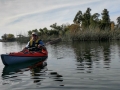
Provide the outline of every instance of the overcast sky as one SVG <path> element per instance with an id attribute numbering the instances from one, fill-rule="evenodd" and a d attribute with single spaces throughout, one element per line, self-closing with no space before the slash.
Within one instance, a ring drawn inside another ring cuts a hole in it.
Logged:
<path id="1" fill-rule="evenodd" d="M 77 12 L 80 10 L 84 13 L 88 7 L 90 7 L 92 11 L 91 10 L 91 14 L 97 13 L 101 14 L 103 10 L 104 9 L 108 9 L 111 21 L 114 21 L 116 24 L 116 20 L 120 15 L 120 0 L 0 0 L 0 39 L 2 35 L 6 33 L 7 34 L 11 33 L 15 35 L 22 33 L 22 34 L 27 33 L 28 30 L 38 29 L 46 27 L 49 28 L 51 27 L 48 27 L 54 23 L 58 23 L 56 24 L 60 25 L 68 23 L 70 24 L 73 23 L 73 20 Z"/>

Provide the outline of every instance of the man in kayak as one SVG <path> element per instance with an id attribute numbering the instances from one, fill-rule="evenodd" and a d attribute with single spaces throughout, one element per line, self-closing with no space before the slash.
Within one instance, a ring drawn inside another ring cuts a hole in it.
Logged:
<path id="1" fill-rule="evenodd" d="M 37 33 L 36 32 L 32 32 L 32 37 L 30 41 L 28 42 L 26 46 L 23 50 L 26 49 L 30 49 L 30 51 L 38 51 L 42 49 L 46 49 L 46 48 L 42 40 L 40 40 Z"/>

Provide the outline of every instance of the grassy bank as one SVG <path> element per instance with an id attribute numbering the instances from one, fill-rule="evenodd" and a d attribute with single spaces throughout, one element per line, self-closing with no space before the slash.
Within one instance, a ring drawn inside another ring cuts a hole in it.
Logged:
<path id="1" fill-rule="evenodd" d="M 82 30 L 84 31 L 80 30 L 77 30 L 77 32 L 69 32 L 69 34 L 67 34 L 67 37 L 70 37 L 65 39 L 67 40 L 68 39 L 72 41 L 97 41 L 112 40 L 120 40 L 120 30 Z"/>
<path id="2" fill-rule="evenodd" d="M 55 39 L 56 38 L 61 38 L 63 42 L 64 41 L 103 41 L 107 40 L 105 41 L 116 40 L 120 40 L 120 30 L 110 31 L 112 30 L 107 31 L 109 30 L 99 30 L 101 31 L 96 30 L 92 31 L 94 30 L 85 30 L 83 31 L 79 30 L 76 32 L 71 32 L 69 31 L 65 33 L 67 34 L 61 35 L 51 35 L 53 36 L 45 35 L 41 35 L 40 38 L 45 42 L 47 42 Z M 23 43 L 21 42 L 25 43 L 23 42 L 28 42 L 30 39 L 30 37 L 20 37 L 22 38 L 17 38 L 16 41 Z"/>
<path id="3" fill-rule="evenodd" d="M 46 43 L 50 41 L 52 41 L 56 39 L 57 38 L 59 38 L 59 36 L 55 35 L 50 35 L 52 36 L 47 35 L 43 35 L 45 34 L 41 35 L 38 37 Z M 24 37 L 20 37 L 16 38 L 16 41 L 22 43 L 26 43 L 32 38 L 30 36 L 26 37 L 22 36 Z"/>

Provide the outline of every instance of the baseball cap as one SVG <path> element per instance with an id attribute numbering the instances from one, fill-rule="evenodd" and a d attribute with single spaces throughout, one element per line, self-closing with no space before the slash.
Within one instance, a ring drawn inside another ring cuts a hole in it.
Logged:
<path id="1" fill-rule="evenodd" d="M 32 32 L 32 35 L 39 35 L 35 32 Z"/>

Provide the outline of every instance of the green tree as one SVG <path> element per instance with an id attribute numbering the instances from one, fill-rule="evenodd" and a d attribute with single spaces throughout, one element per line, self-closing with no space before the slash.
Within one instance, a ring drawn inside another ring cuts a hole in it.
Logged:
<path id="1" fill-rule="evenodd" d="M 44 34 L 47 34 L 48 32 L 48 30 L 45 26 L 43 29 Z"/>
<path id="2" fill-rule="evenodd" d="M 33 29 L 35 30 L 32 30 L 32 32 L 37 32 L 38 34 L 38 30 L 37 29 Z"/>
<path id="3" fill-rule="evenodd" d="M 2 37 L 3 40 L 11 41 L 15 40 L 15 36 L 12 34 L 4 34 Z"/>
<path id="4" fill-rule="evenodd" d="M 90 29 L 94 29 L 98 27 L 99 25 L 99 20 L 100 22 L 99 18 L 100 14 L 97 13 L 93 14 L 90 18 L 90 27 L 89 25 Z"/>
<path id="5" fill-rule="evenodd" d="M 7 34 L 5 34 L 2 36 L 0 37 L 4 40 L 7 40 Z"/>
<path id="6" fill-rule="evenodd" d="M 32 32 L 30 29 L 28 32 L 29 37 L 30 35 L 31 37 Z"/>
<path id="7" fill-rule="evenodd" d="M 57 23 L 53 23 L 55 24 L 50 25 L 51 28 L 58 31 L 62 30 L 62 27 L 57 25 Z"/>
<path id="8" fill-rule="evenodd" d="M 40 28 L 39 30 L 39 34 L 42 35 L 44 34 L 43 29 Z"/>
<path id="9" fill-rule="evenodd" d="M 78 11 L 73 21 L 75 25 L 76 24 L 81 24 L 83 19 L 82 11 Z"/>
<path id="10" fill-rule="evenodd" d="M 91 9 L 89 8 L 88 7 L 86 11 L 83 15 L 82 26 L 83 30 L 84 29 L 88 28 L 90 24 L 91 12 L 90 14 Z"/>
<path id="11" fill-rule="evenodd" d="M 50 25 L 51 28 L 56 30 L 57 28 L 57 23 L 53 23 L 55 24 Z"/>
<path id="12" fill-rule="evenodd" d="M 48 35 L 59 35 L 59 32 L 56 30 L 49 30 Z"/>
<path id="13" fill-rule="evenodd" d="M 104 8 L 103 13 L 101 13 L 102 17 L 101 24 L 100 25 L 100 29 L 105 30 L 106 29 L 110 29 L 110 21 L 109 12 L 106 8 L 105 10 Z"/>
<path id="14" fill-rule="evenodd" d="M 120 24 L 120 15 L 117 19 L 117 23 Z"/>
<path id="15" fill-rule="evenodd" d="M 62 32 L 63 28 L 62 24 L 61 26 L 57 25 L 57 23 L 55 23 L 49 26 L 53 29 L 52 33 L 54 30 L 54 35 L 57 34 L 55 35 L 60 35 Z M 56 31 L 55 32 L 55 30 L 56 30 Z"/>
<path id="16" fill-rule="evenodd" d="M 7 40 L 14 40 L 15 38 L 13 34 L 7 34 Z"/>
<path id="17" fill-rule="evenodd" d="M 120 15 L 117 19 L 117 27 L 119 30 L 120 26 Z"/>

